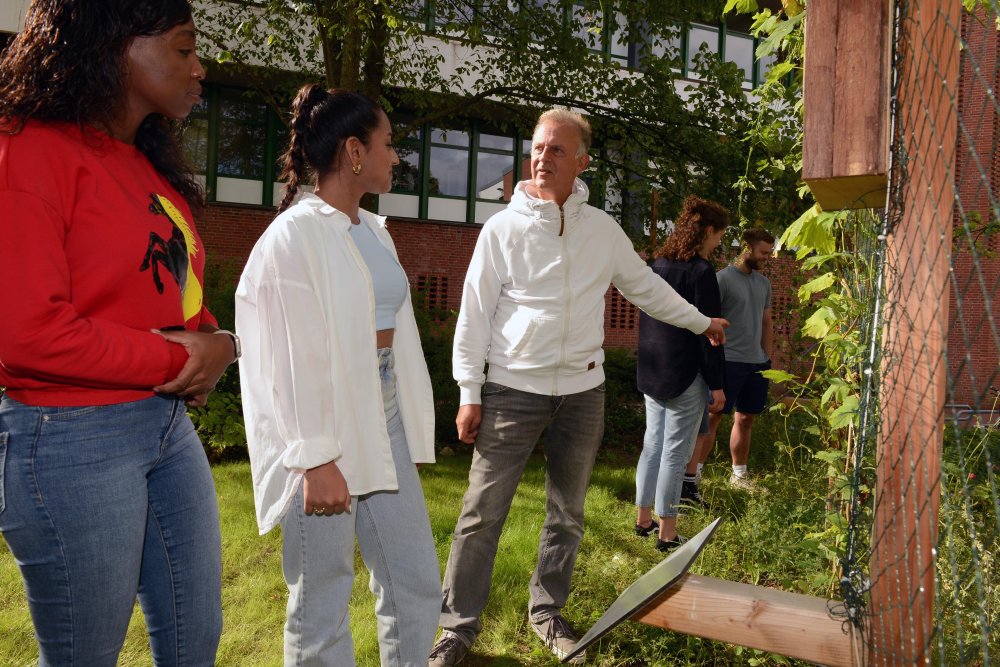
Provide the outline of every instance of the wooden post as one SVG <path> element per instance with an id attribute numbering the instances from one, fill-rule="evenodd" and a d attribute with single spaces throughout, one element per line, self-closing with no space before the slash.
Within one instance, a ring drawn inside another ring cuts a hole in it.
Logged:
<path id="1" fill-rule="evenodd" d="M 888 167 L 888 104 L 890 64 L 890 0 L 816 0 L 809 3 L 805 29 L 803 178 L 823 210 L 884 207 Z"/>
<path id="2" fill-rule="evenodd" d="M 945 354 L 949 316 L 948 280 L 951 254 L 957 122 L 961 3 L 936 0 L 909 0 L 899 40 L 898 137 L 906 174 L 901 185 L 901 216 L 887 243 L 887 305 L 881 390 L 881 423 L 870 571 L 872 582 L 870 640 L 874 665 L 917 665 L 929 663 L 934 617 L 934 577 L 947 364 Z M 897 205 L 890 204 L 890 213 L 898 212 Z"/>
<path id="3" fill-rule="evenodd" d="M 845 628 L 841 620 L 832 618 L 827 609 L 828 601 L 824 599 L 762 587 L 688 574 L 644 608 L 632 619 L 646 624 L 692 635 L 741 645 L 833 667 L 854 667 L 859 665 L 854 637 Z"/>

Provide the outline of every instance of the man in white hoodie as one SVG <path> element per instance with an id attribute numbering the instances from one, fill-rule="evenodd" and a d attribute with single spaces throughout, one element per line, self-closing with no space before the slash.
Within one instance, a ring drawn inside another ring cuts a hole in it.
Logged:
<path id="1" fill-rule="evenodd" d="M 570 593 L 571 577 L 583 529 L 585 495 L 604 426 L 604 295 L 612 282 L 624 296 L 655 318 L 723 342 L 725 321 L 704 316 L 647 267 L 616 220 L 588 204 L 588 187 L 576 177 L 588 167 L 591 126 L 581 115 L 565 110 L 549 110 L 540 117 L 531 142 L 531 179 L 518 184 L 508 208 L 490 218 L 481 230 L 466 278 L 454 342 L 453 369 L 461 393 L 457 422 L 459 439 L 475 446 L 463 508 L 456 527 L 444 581 L 440 624 L 444 630 L 430 657 L 429 667 L 444 667 L 460 663 L 482 627 L 479 618 L 487 600 L 498 541 L 523 469 L 544 431 L 547 504 L 535 573 L 530 580 L 529 626 L 560 659 L 573 649 L 578 639 L 560 613 Z"/>

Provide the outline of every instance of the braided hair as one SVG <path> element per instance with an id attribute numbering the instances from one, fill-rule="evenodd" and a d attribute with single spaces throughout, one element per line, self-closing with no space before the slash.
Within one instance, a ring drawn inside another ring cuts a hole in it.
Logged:
<path id="1" fill-rule="evenodd" d="M 281 179 L 287 179 L 283 198 L 278 208 L 279 213 L 287 209 L 297 194 L 300 184 L 311 176 L 318 178 L 338 169 L 345 141 L 354 136 L 367 146 L 373 131 L 378 128 L 382 109 L 373 101 L 358 93 L 342 89 L 327 90 L 316 84 L 308 84 L 300 89 L 292 105 L 292 117 L 288 147 L 282 157 Z"/>

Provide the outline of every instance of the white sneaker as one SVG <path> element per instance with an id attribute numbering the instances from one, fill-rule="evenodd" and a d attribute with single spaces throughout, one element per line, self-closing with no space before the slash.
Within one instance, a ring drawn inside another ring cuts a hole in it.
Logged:
<path id="1" fill-rule="evenodd" d="M 762 489 L 752 480 L 748 474 L 740 475 L 733 473 L 728 480 L 731 487 L 751 493 L 757 493 Z"/>

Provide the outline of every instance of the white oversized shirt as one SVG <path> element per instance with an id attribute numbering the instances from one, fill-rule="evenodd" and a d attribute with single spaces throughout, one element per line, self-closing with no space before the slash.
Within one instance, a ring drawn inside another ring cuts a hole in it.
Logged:
<path id="1" fill-rule="evenodd" d="M 262 535 L 275 526 L 289 507 L 306 470 L 336 460 L 352 496 L 398 488 L 384 414 L 376 348 L 375 304 L 370 273 L 349 234 L 350 218 L 313 194 L 307 194 L 275 219 L 256 243 L 241 277 L 236 294 L 236 325 L 244 351 L 239 363 L 245 425 L 251 461 L 257 519 Z M 433 462 L 434 413 L 431 386 L 408 293 L 397 314 L 394 339 L 397 400 L 413 463 Z M 362 210 L 359 217 L 399 261 L 383 218 Z"/>

